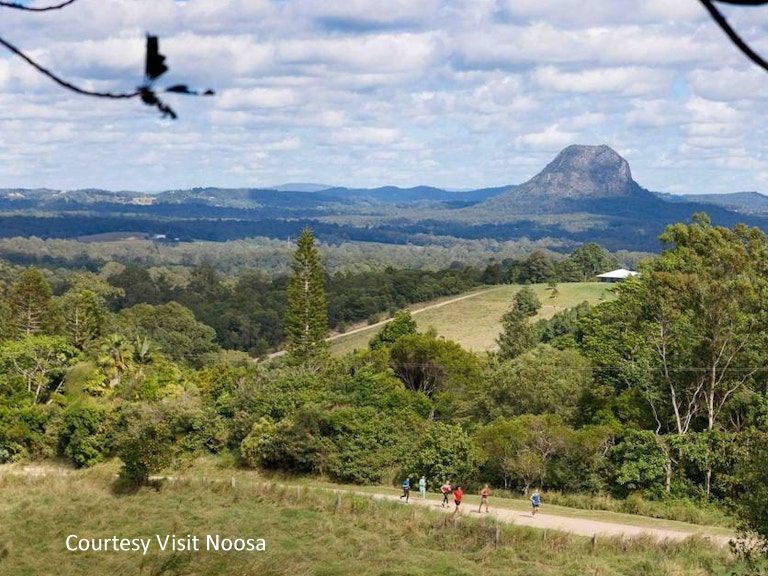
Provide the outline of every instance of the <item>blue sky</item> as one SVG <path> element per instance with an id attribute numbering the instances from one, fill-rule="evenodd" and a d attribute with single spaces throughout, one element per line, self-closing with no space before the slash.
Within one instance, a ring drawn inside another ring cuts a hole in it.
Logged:
<path id="1" fill-rule="evenodd" d="M 708 18 L 697 0 L 377 0 L 81 0 L 59 13 L 31 14 L 7 10 L 0 12 L 0 35 L 70 80 L 95 89 L 132 89 L 141 81 L 144 33 L 158 34 L 172 72 L 165 81 L 218 89 L 215 99 L 169 98 L 181 118 L 171 123 L 137 102 L 106 102 L 68 94 L 7 53 L 0 53 L 0 187 L 102 188 L 152 190 L 201 186 L 261 186 L 293 181 L 359 186 L 426 184 L 462 188 L 519 183 L 536 173 L 562 148 L 570 143 L 609 144 L 629 160 L 635 179 L 650 189 L 682 193 L 768 191 L 767 119 L 768 75 L 746 62 Z M 768 9 L 732 8 L 726 14 L 756 49 L 768 55 Z"/>

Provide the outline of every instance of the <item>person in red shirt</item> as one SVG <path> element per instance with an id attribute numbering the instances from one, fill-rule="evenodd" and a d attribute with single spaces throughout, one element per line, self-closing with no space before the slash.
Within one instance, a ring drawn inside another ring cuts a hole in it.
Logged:
<path id="1" fill-rule="evenodd" d="M 478 512 L 481 513 L 483 505 L 485 505 L 486 513 L 490 512 L 488 506 L 489 494 L 490 490 L 489 489 L 489 485 L 485 483 L 485 485 L 481 492 L 481 497 L 480 506 Z"/>
<path id="2" fill-rule="evenodd" d="M 461 488 L 461 486 L 457 486 L 453 492 L 455 507 L 453 514 L 454 515 L 457 513 L 461 504 L 464 494 Z"/>

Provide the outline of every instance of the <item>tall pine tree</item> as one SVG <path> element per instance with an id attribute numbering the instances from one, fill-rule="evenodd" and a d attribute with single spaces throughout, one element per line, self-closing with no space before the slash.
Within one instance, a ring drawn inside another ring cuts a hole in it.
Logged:
<path id="1" fill-rule="evenodd" d="M 288 337 L 288 353 L 293 359 L 304 362 L 326 354 L 329 347 L 325 339 L 328 333 L 328 313 L 324 277 L 319 253 L 316 247 L 311 229 L 305 228 L 299 237 L 292 267 L 293 274 L 288 287 L 288 304 L 286 314 L 286 333 Z"/>
<path id="2" fill-rule="evenodd" d="M 28 268 L 23 271 L 11 286 L 8 297 L 11 319 L 11 327 L 17 334 L 28 335 L 53 332 L 58 320 L 55 307 L 53 303 L 51 287 L 42 272 L 35 268 Z"/>

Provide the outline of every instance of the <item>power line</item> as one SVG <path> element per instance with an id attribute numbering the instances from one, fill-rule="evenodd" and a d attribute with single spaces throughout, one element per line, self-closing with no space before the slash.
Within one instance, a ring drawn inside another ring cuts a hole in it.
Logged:
<path id="1" fill-rule="evenodd" d="M 35 12 L 43 12 L 57 10 L 61 9 L 76 2 L 78 0 L 67 0 L 58 4 L 44 7 L 31 7 L 15 2 L 0 1 L 0 7 L 4 7 L 26 11 Z"/>
<path id="2" fill-rule="evenodd" d="M 704 6 L 718 25 L 744 55 L 746 55 L 751 61 L 768 72 L 768 62 L 753 50 L 738 34 L 729 24 L 724 16 L 715 6 L 712 0 L 699 0 Z M 729 4 L 747 6 L 755 6 L 768 4 L 768 0 L 713 0 Z"/>

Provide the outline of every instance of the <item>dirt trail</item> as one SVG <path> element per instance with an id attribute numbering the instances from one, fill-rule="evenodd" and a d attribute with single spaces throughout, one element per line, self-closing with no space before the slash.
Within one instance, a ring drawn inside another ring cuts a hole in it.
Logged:
<path id="1" fill-rule="evenodd" d="M 497 286 L 492 288 L 481 290 L 419 308 L 410 310 L 412 316 L 427 311 L 445 306 L 503 288 Z M 382 326 L 392 321 L 392 317 L 372 324 L 366 325 L 340 333 L 329 336 L 326 341 L 331 342 L 338 339 L 368 330 L 372 330 Z M 268 359 L 279 357 L 285 354 L 284 349 L 267 355 Z"/>
<path id="2" fill-rule="evenodd" d="M 464 516 L 479 517 L 488 516 L 507 523 L 537 528 L 556 530 L 589 537 L 625 537 L 650 536 L 660 541 L 667 540 L 683 540 L 694 535 L 698 535 L 720 546 L 727 546 L 731 538 L 726 536 L 701 532 L 687 531 L 637 526 L 586 519 L 561 516 L 545 512 L 540 513 L 534 518 L 531 513 L 505 508 L 490 508 L 490 513 L 477 513 L 477 505 L 464 502 L 459 512 Z M 447 509 L 434 500 L 422 500 L 417 496 L 411 498 L 409 505 L 417 505 L 452 514 L 454 508 L 453 501 Z M 374 494 L 366 493 L 376 499 L 382 500 L 401 501 L 398 496 L 378 493 Z"/>

